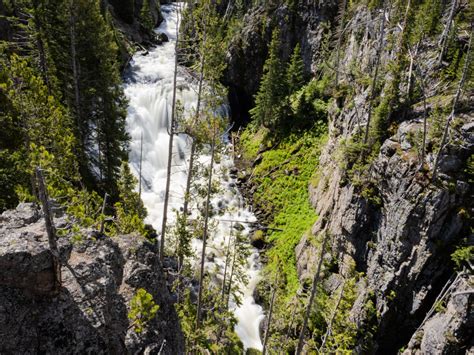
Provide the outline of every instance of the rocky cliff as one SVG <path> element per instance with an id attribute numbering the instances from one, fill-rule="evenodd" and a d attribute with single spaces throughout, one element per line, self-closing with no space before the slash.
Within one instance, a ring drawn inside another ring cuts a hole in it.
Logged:
<path id="1" fill-rule="evenodd" d="M 69 219 L 58 210 L 54 223 L 63 236 L 58 239 L 58 247 L 61 258 L 60 272 L 61 284 L 57 287 L 53 258 L 49 250 L 45 228 L 41 212 L 34 204 L 20 204 L 17 209 L 4 212 L 0 217 L 0 338 L 0 353 L 16 353 L 92 353 L 96 354 L 155 353 L 178 354 L 184 352 L 184 340 L 166 281 L 158 259 L 155 245 L 136 235 L 122 235 L 111 238 L 90 230 L 73 229 Z M 143 331 L 137 332 L 133 323 L 133 319 L 129 319 L 130 302 L 140 288 L 145 289 L 160 307 L 155 317 L 145 325 Z"/>
<path id="2" fill-rule="evenodd" d="M 225 84 L 229 89 L 229 100 L 232 107 L 233 118 L 237 123 L 242 124 L 248 121 L 248 110 L 253 107 L 253 96 L 257 92 L 264 62 L 268 53 L 268 44 L 271 39 L 273 28 L 280 28 L 282 46 L 280 47 L 282 60 L 287 60 L 290 56 L 295 45 L 299 43 L 301 47 L 306 73 L 311 73 L 320 62 L 317 55 L 318 51 L 322 50 L 322 38 L 325 30 L 321 23 L 332 20 L 338 7 L 334 1 L 327 1 L 316 11 L 299 2 L 295 5 L 277 5 L 277 1 L 266 6 L 258 6 L 251 8 L 242 20 L 242 28 L 230 45 L 228 55 L 228 65 L 223 79 Z"/>
<path id="3" fill-rule="evenodd" d="M 465 168 L 474 146 L 474 112 L 472 91 L 465 91 L 446 145 L 441 155 L 436 180 L 431 177 L 438 148 L 434 137 L 428 137 L 425 161 L 420 163 L 420 137 L 426 117 L 442 106 L 448 113 L 459 76 L 449 84 L 438 76 L 450 63 L 436 64 L 439 48 L 436 44 L 437 37 L 421 39 L 417 46 L 417 61 L 405 72 L 399 89 L 402 93 L 410 91 L 411 70 L 418 70 L 418 82 L 423 77 L 425 101 L 419 96 L 411 102 L 405 102 L 403 110 L 393 109 L 390 115 L 391 123 L 371 161 L 354 175 L 349 175 L 353 162 L 347 164 L 347 145 L 363 131 L 373 106 L 369 82 L 378 54 L 378 43 L 384 43 L 380 55 L 380 67 L 387 68 L 394 64 L 398 53 L 395 38 L 401 37 L 402 19 L 396 26 L 395 9 L 374 11 L 360 4 L 347 16 L 339 57 L 339 81 L 352 93 L 333 100 L 328 114 L 329 138 L 320 157 L 318 177 L 309 186 L 311 201 L 319 217 L 310 234 L 303 235 L 296 249 L 298 275 L 302 285 L 312 280 L 318 263 L 322 238 L 328 238 L 330 248 L 324 256 L 326 261 L 336 260 L 336 266 L 325 270 L 325 279 L 346 278 L 352 266 L 362 275 L 356 284 L 357 296 L 349 315 L 359 331 L 356 352 L 395 353 L 402 348 L 407 353 L 433 354 L 438 353 L 460 353 L 474 351 L 472 295 L 473 270 L 468 267 L 464 271 L 455 268 L 450 255 L 463 240 L 472 245 L 474 241 L 469 226 L 472 213 L 472 181 Z M 296 41 L 300 42 L 306 68 L 314 73 L 321 60 L 323 22 L 337 34 L 337 9 L 324 5 L 315 9 L 302 4 L 293 14 L 296 21 L 288 20 L 286 4 L 270 11 L 255 7 L 246 16 L 243 31 L 230 49 L 227 79 L 231 83 L 231 94 L 246 100 L 256 92 L 270 32 L 273 27 L 282 28 L 282 58 L 286 57 Z M 386 69 L 382 75 L 382 86 L 391 81 L 393 73 Z M 427 119 L 427 131 L 434 131 L 436 121 Z M 465 50 L 468 41 L 462 34 L 457 40 Z M 382 22 L 391 22 L 392 27 L 384 32 Z M 367 312 L 368 301 L 376 307 L 372 313 Z M 328 282 L 325 286 L 330 295 L 335 290 Z M 236 100 L 231 97 L 231 103 L 237 106 Z M 366 73 L 365 80 L 359 73 Z"/>

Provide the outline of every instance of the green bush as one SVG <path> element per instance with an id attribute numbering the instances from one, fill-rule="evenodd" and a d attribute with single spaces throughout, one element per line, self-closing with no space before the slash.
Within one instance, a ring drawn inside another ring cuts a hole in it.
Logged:
<path id="1" fill-rule="evenodd" d="M 127 317 L 131 320 L 133 328 L 137 334 L 143 332 L 144 328 L 148 322 L 152 320 L 156 315 L 159 309 L 159 306 L 155 304 L 154 300 L 152 295 L 145 290 L 141 288 L 137 290 L 135 295 L 130 302 L 130 310 Z"/>

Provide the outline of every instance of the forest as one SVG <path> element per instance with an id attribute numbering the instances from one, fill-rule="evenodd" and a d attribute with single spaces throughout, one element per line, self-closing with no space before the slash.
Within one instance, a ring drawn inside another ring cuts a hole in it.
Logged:
<path id="1" fill-rule="evenodd" d="M 473 0 L 202 0 L 198 1 L 120 0 L 2 0 L 0 7 L 0 335 L 0 353 L 307 354 L 466 354 L 473 351 L 474 235 L 472 230 L 474 157 L 474 60 L 473 56 L 474 4 Z"/>

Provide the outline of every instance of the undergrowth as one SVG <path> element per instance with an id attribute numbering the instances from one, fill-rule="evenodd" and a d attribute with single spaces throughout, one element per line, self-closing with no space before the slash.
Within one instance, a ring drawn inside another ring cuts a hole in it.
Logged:
<path id="1" fill-rule="evenodd" d="M 318 121 L 313 128 L 303 133 L 292 133 L 284 137 L 270 138 L 263 129 L 256 131 L 250 125 L 241 135 L 240 139 L 243 158 L 250 160 L 256 159 L 260 147 L 273 147 L 273 149 L 261 153 L 261 161 L 254 169 L 252 173 L 252 182 L 256 188 L 253 197 L 254 205 L 266 215 L 269 229 L 267 240 L 271 245 L 267 253 L 268 261 L 265 272 L 272 274 L 278 267 L 281 279 L 285 279 L 285 298 L 290 298 L 295 294 L 299 286 L 296 268 L 295 248 L 301 238 L 311 227 L 315 223 L 317 216 L 312 207 L 309 198 L 308 185 L 316 172 L 320 153 L 327 137 L 327 128 L 325 123 Z"/>

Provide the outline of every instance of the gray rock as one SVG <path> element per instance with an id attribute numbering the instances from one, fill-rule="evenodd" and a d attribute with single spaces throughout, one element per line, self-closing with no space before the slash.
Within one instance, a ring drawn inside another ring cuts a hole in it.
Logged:
<path id="1" fill-rule="evenodd" d="M 54 274 L 52 257 L 49 251 L 43 220 L 38 218 L 37 208 L 32 204 L 20 204 L 18 209 L 3 213 L 0 228 L 0 339 L 0 353 L 19 353 L 78 354 L 82 353 L 109 354 L 139 353 L 162 347 L 162 354 L 184 354 L 184 341 L 179 322 L 158 256 L 155 245 L 137 235 L 122 235 L 114 238 L 106 237 L 99 239 L 86 237 L 92 231 L 80 230 L 85 237 L 80 242 L 71 242 L 68 236 L 57 239 L 63 262 L 61 269 L 62 286 L 58 294 L 51 292 Z M 140 287 L 146 289 L 160 307 L 157 316 L 147 324 L 143 332 L 136 334 L 128 316 L 130 301 Z"/>

